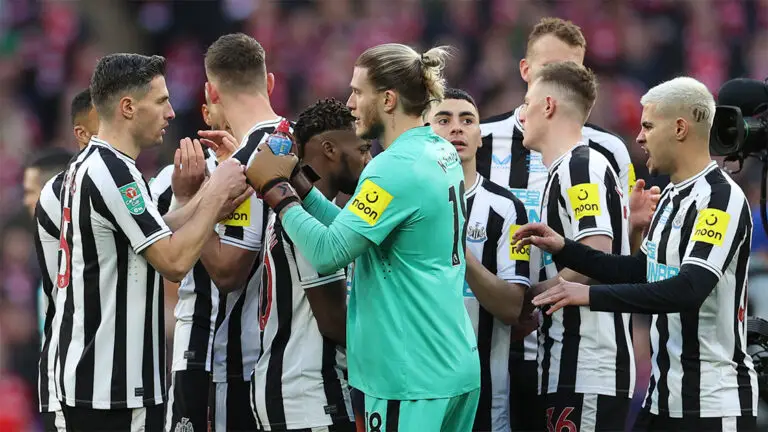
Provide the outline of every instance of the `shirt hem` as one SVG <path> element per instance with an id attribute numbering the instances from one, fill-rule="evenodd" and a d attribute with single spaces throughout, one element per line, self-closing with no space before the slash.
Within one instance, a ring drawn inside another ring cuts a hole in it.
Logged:
<path id="1" fill-rule="evenodd" d="M 609 230 L 602 229 L 596 228 L 592 228 L 581 231 L 578 235 L 573 237 L 573 241 L 578 241 L 586 237 L 597 235 L 605 235 L 613 239 L 614 237 L 613 232 Z"/>
<path id="2" fill-rule="evenodd" d="M 172 235 L 172 232 L 168 229 L 162 229 L 157 232 L 152 234 L 142 243 L 134 247 L 134 251 L 137 255 L 142 253 L 145 249 L 161 239 Z"/>
<path id="3" fill-rule="evenodd" d="M 271 424 L 262 421 L 261 425 L 263 430 L 268 431 L 275 429 L 279 431 L 288 430 L 310 429 L 315 428 L 320 428 L 333 425 L 337 421 L 348 421 L 352 423 L 354 422 L 353 416 L 343 415 L 338 416 L 331 416 L 330 420 L 325 419 L 314 421 L 310 420 L 306 420 L 299 422 L 288 422 L 276 424 Z M 290 414 L 286 413 L 286 417 Z"/>
<path id="4" fill-rule="evenodd" d="M 696 265 L 709 271 L 715 275 L 719 279 L 723 278 L 723 273 L 717 269 L 708 262 L 699 258 L 689 257 L 682 261 L 681 267 L 686 264 Z"/>
<path id="5" fill-rule="evenodd" d="M 350 381 L 350 386 L 361 391 L 364 395 L 383 400 L 416 400 L 439 399 L 443 399 L 452 398 L 458 396 L 480 389 L 480 384 L 474 384 L 463 387 L 461 389 L 444 393 L 437 393 L 417 392 L 399 393 L 375 392 L 363 385 L 359 386 Z"/>
<path id="6" fill-rule="evenodd" d="M 695 412 L 684 413 L 683 411 L 662 411 L 657 408 L 652 407 L 649 412 L 654 415 L 665 416 L 672 418 L 682 419 L 697 418 L 712 418 L 756 416 L 756 412 L 754 410 L 748 409 L 744 411 L 739 410 L 727 411 L 706 411 L 702 410 Z"/>
<path id="7" fill-rule="evenodd" d="M 257 247 L 250 246 L 243 242 L 234 240 L 229 238 L 220 237 L 220 243 L 225 244 L 243 249 L 250 251 L 256 252 L 260 252 L 260 246 L 255 246 Z"/>
<path id="8" fill-rule="evenodd" d="M 137 402 L 119 401 L 112 401 L 108 402 L 104 401 L 92 401 L 64 398 L 60 403 L 69 407 L 97 409 L 103 410 L 120 409 L 134 409 L 155 406 L 164 404 L 167 400 L 167 396 L 164 392 L 162 396 L 159 400 L 155 397 L 141 400 Z"/>
<path id="9" fill-rule="evenodd" d="M 624 390 L 618 391 L 614 388 L 592 387 L 568 387 L 558 386 L 558 388 L 553 391 L 545 390 L 542 389 L 538 391 L 538 395 L 550 395 L 563 392 L 582 394 L 592 394 L 616 397 L 620 397 Z M 634 389 L 627 389 L 627 399 L 633 399 Z"/>

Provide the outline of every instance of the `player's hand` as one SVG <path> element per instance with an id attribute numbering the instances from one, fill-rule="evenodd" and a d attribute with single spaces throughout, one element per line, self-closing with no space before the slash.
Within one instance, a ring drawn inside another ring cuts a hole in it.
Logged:
<path id="1" fill-rule="evenodd" d="M 557 233 L 544 223 L 529 223 L 519 228 L 513 236 L 512 247 L 516 249 L 518 252 L 522 252 L 524 247 L 528 245 L 532 245 L 552 254 L 558 254 L 563 248 L 565 243 L 564 238 Z"/>
<path id="2" fill-rule="evenodd" d="M 207 147 L 213 150 L 219 163 L 229 158 L 238 149 L 238 143 L 232 134 L 224 130 L 200 130 L 197 134 L 201 137 L 200 142 Z"/>
<path id="3" fill-rule="evenodd" d="M 575 306 L 589 306 L 589 286 L 564 280 L 563 278 L 558 276 L 558 284 L 552 287 L 546 291 L 540 294 L 533 299 L 533 304 L 536 306 L 553 305 L 545 312 L 549 315 L 566 306 L 572 305 Z"/>
<path id="4" fill-rule="evenodd" d="M 629 206 L 630 212 L 629 223 L 631 232 L 643 232 L 649 227 L 652 217 L 655 212 L 661 196 L 661 192 L 659 186 L 654 186 L 649 189 L 645 189 L 645 180 L 638 179 L 629 197 Z"/>
<path id="5" fill-rule="evenodd" d="M 244 202 L 250 197 L 254 194 L 254 190 L 249 186 L 247 186 L 245 191 L 241 194 L 233 198 L 229 197 L 219 212 L 217 220 L 221 221 L 230 215 Z"/>
<path id="6" fill-rule="evenodd" d="M 290 179 L 293 172 L 298 162 L 298 158 L 293 154 L 278 156 L 274 154 L 268 144 L 263 143 L 258 146 L 257 151 L 246 171 L 246 175 L 249 182 L 258 193 L 262 193 L 264 185 L 276 178 L 281 178 Z"/>
<path id="7" fill-rule="evenodd" d="M 206 165 L 203 151 L 199 141 L 185 138 L 180 141 L 180 148 L 176 150 L 174 157 L 174 169 L 171 180 L 173 192 L 179 202 L 183 203 L 189 200 L 199 189 L 206 177 Z"/>
<path id="8" fill-rule="evenodd" d="M 523 339 L 532 332 L 538 328 L 539 322 L 539 310 L 535 310 L 527 313 L 518 320 L 518 323 L 513 325 L 512 328 L 511 341 L 518 341 Z"/>
<path id="9" fill-rule="evenodd" d="M 225 198 L 221 207 L 227 206 L 227 203 L 239 198 L 246 193 L 249 187 L 247 185 L 243 167 L 237 159 L 227 159 L 219 165 L 212 175 L 206 186 L 206 193 L 213 196 Z"/>

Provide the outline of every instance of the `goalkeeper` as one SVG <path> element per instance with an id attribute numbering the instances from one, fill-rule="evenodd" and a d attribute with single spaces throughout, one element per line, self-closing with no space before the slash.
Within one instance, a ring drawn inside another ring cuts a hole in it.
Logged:
<path id="1" fill-rule="evenodd" d="M 385 151 L 372 160 L 363 171 L 352 200 L 341 211 L 312 186 L 303 170 L 296 170 L 296 156 L 275 156 L 264 143 L 248 168 L 248 180 L 280 217 L 286 234 L 321 274 L 329 274 L 354 262 L 354 273 L 347 320 L 347 348 L 350 385 L 365 394 L 366 427 L 367 431 L 469 431 L 472 427 L 479 395 L 480 372 L 476 340 L 462 297 L 466 264 L 464 259 L 465 213 L 463 170 L 457 153 L 452 145 L 423 125 L 422 115 L 432 101 L 443 98 L 444 81 L 441 75 L 448 51 L 436 47 L 421 55 L 406 45 L 386 44 L 367 49 L 356 61 L 347 104 L 355 118 L 356 135 L 365 139 L 378 139 Z"/>

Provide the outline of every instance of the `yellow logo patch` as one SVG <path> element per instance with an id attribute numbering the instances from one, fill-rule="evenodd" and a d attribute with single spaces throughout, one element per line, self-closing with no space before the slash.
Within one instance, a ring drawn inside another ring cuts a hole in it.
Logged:
<path id="1" fill-rule="evenodd" d="M 589 216 L 597 216 L 601 215 L 599 191 L 598 185 L 594 183 L 583 183 L 571 187 L 567 191 L 576 220 Z"/>
<path id="2" fill-rule="evenodd" d="M 372 226 L 376 224 L 387 207 L 393 198 L 388 192 L 370 180 L 365 180 L 362 185 L 359 192 L 349 204 L 350 211 Z"/>
<path id="3" fill-rule="evenodd" d="M 239 206 L 235 209 L 235 211 L 222 220 L 220 223 L 227 226 L 234 226 L 245 227 L 250 225 L 251 217 L 251 201 L 252 197 L 249 197 Z"/>
<path id="4" fill-rule="evenodd" d="M 628 181 L 629 185 L 628 190 L 630 194 L 634 188 L 636 181 L 637 181 L 634 167 L 632 163 L 628 163 Z"/>
<path id="5" fill-rule="evenodd" d="M 513 239 L 513 235 L 520 229 L 520 225 L 510 225 L 509 242 L 509 247 L 510 245 L 509 256 L 510 260 L 519 261 L 530 261 L 530 245 L 525 246 L 523 252 L 518 252 L 515 247 L 515 243 Z"/>
<path id="6" fill-rule="evenodd" d="M 692 241 L 696 241 L 708 243 L 717 246 L 721 246 L 724 240 L 730 219 L 731 215 L 723 211 L 716 209 L 704 209 L 699 212 L 694 232 L 691 238 Z"/>

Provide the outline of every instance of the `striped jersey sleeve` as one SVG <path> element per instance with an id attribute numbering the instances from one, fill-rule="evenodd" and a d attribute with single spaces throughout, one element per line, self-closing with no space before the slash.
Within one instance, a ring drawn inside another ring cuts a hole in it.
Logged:
<path id="1" fill-rule="evenodd" d="M 686 247 L 682 265 L 691 264 L 701 266 L 721 278 L 729 265 L 732 258 L 747 238 L 752 228 L 752 221 L 747 202 L 742 193 L 734 193 L 733 186 L 728 183 L 711 184 L 711 195 L 706 199 L 702 199 L 696 203 L 697 214 L 694 228 Z"/>
<path id="2" fill-rule="evenodd" d="M 582 151 L 574 151 L 567 168 L 567 174 L 561 177 L 561 187 L 560 196 L 565 202 L 564 208 L 572 223 L 572 239 L 578 241 L 583 238 L 596 235 L 605 235 L 613 239 L 613 228 L 611 222 L 611 214 L 623 212 L 623 208 L 612 208 L 608 188 L 616 184 L 615 175 L 604 158 L 595 157 L 594 153 L 589 152 L 587 147 L 582 147 Z M 614 176 L 613 182 L 609 177 Z"/>
<path id="3" fill-rule="evenodd" d="M 303 255 L 298 248 L 294 248 L 296 265 L 299 278 L 302 288 L 306 289 L 318 287 L 335 281 L 342 281 L 346 279 L 346 272 L 344 267 L 329 275 L 323 275 L 317 272 Z"/>
<path id="4" fill-rule="evenodd" d="M 260 199 L 254 194 L 240 206 L 227 218 L 217 226 L 217 231 L 221 239 L 221 243 L 256 252 L 261 250 L 263 234 L 266 222 L 265 214 L 268 210 Z M 282 119 L 280 118 L 275 120 L 258 124 L 249 133 L 241 146 L 232 157 L 238 160 L 243 166 L 248 166 L 252 160 L 260 143 L 264 142 L 269 135 L 273 132 Z"/>
<path id="5" fill-rule="evenodd" d="M 149 186 L 150 192 L 157 205 L 158 210 L 162 216 L 164 215 L 169 211 L 173 193 L 171 185 L 171 181 L 174 165 L 168 165 L 159 172 L 156 177 L 150 180 Z"/>
<path id="6" fill-rule="evenodd" d="M 86 174 L 102 196 L 108 211 L 117 224 L 114 228 L 124 234 L 128 239 L 135 253 L 139 254 L 156 241 L 171 234 L 151 196 L 147 185 L 137 169 L 130 169 L 124 161 L 120 160 L 115 153 L 106 149 L 100 149 L 101 157 L 95 160 Z M 96 212 L 93 217 L 102 219 L 103 224 L 111 223 Z"/>
<path id="7" fill-rule="evenodd" d="M 498 239 L 496 264 L 497 268 L 496 275 L 501 279 L 511 283 L 515 283 L 527 286 L 531 286 L 529 274 L 530 248 L 523 252 L 517 252 L 512 246 L 512 237 L 519 228 L 528 222 L 524 204 L 511 193 L 509 195 L 510 201 L 504 214 L 504 219 L 502 232 L 502 236 Z"/>

